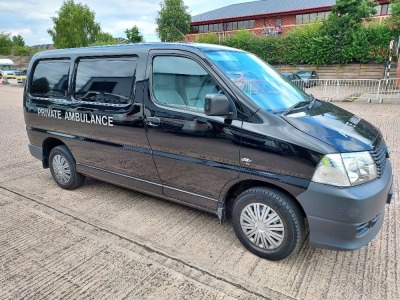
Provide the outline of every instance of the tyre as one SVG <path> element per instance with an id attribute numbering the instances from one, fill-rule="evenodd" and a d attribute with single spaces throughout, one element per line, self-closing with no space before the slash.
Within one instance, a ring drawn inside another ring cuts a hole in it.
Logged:
<path id="1" fill-rule="evenodd" d="M 279 191 L 273 189 L 261 187 L 256 187 L 247 190 L 240 194 L 234 203 L 232 211 L 232 221 L 234 230 L 241 243 L 251 252 L 263 258 L 274 261 L 283 259 L 298 251 L 303 242 L 305 234 L 305 226 L 303 214 L 290 197 Z"/>
<path id="2" fill-rule="evenodd" d="M 52 176 L 55 181 L 60 187 L 68 190 L 72 190 L 77 188 L 83 184 L 85 177 L 77 172 L 74 158 L 66 146 L 57 146 L 51 150 L 49 157 L 49 165 Z"/>

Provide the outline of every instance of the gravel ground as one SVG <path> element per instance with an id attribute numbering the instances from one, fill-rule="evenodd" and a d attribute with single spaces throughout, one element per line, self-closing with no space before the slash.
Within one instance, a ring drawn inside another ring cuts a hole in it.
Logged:
<path id="1" fill-rule="evenodd" d="M 0 293 L 0 299 L 229 299 L 400 299 L 400 208 L 399 200 L 400 148 L 397 142 L 400 135 L 400 105 L 389 104 L 341 103 L 337 104 L 367 119 L 381 129 L 390 148 L 395 178 L 395 192 L 392 204 L 386 208 L 386 218 L 381 233 L 367 246 L 353 252 L 340 252 L 311 248 L 306 243 L 298 254 L 279 262 L 272 262 L 261 259 L 244 249 L 234 235 L 230 222 L 220 225 L 216 216 L 88 178 L 84 186 L 74 191 L 61 190 L 52 180 L 49 170 L 42 170 L 41 163 L 29 154 L 22 112 L 22 87 L 0 86 Z"/>

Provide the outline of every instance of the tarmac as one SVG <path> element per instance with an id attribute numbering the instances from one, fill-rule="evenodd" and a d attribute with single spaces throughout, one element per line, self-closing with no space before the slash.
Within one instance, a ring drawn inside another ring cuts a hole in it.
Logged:
<path id="1" fill-rule="evenodd" d="M 400 135 L 400 104 L 368 104 L 364 102 L 334 103 L 366 119 L 380 128 L 390 148 L 394 175 L 394 195 L 391 205 L 386 207 L 386 217 L 381 233 L 367 246 L 349 253 L 312 248 L 305 242 L 299 253 L 279 262 L 273 262 L 262 259 L 245 250 L 235 236 L 230 221 L 220 225 L 216 216 L 89 178 L 82 187 L 73 191 L 62 190 L 54 182 L 48 169 L 42 169 L 41 163 L 29 154 L 22 107 L 22 86 L 0 85 L 0 299 L 369 299 L 400 299 L 400 208 L 399 197 L 400 147 L 398 143 Z"/>

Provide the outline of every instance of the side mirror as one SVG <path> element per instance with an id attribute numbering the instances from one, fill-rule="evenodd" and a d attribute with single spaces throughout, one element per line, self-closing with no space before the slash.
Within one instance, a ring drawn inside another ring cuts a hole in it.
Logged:
<path id="1" fill-rule="evenodd" d="M 220 94 L 207 94 L 205 98 L 204 111 L 207 116 L 225 116 L 229 114 L 230 112 L 230 107 L 228 98 L 224 95 Z"/>

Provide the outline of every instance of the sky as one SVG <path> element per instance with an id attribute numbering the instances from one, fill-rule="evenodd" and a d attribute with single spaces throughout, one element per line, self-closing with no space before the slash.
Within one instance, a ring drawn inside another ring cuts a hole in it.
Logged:
<path id="1" fill-rule="evenodd" d="M 102 30 L 109 33 L 114 37 L 126 37 L 125 30 L 136 25 L 144 37 L 146 42 L 159 41 L 155 31 L 156 27 L 155 20 L 160 9 L 161 0 L 75 0 L 75 3 L 80 3 L 88 5 L 91 10 L 95 12 L 95 20 L 100 23 Z M 50 37 L 46 31 L 53 26 L 51 17 L 55 17 L 64 0 L 0 0 L 0 32 L 8 32 L 12 35 L 21 35 L 28 46 L 53 43 Z M 192 16 L 196 15 L 231 4 L 255 1 L 253 0 L 184 0 L 185 5 L 188 6 L 188 11 Z"/>

